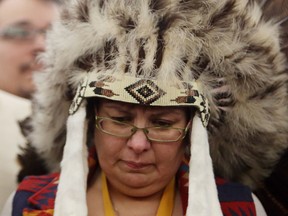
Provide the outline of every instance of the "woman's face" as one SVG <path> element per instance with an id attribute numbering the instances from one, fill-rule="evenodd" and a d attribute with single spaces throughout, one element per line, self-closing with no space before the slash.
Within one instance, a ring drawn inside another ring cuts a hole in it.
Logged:
<path id="1" fill-rule="evenodd" d="M 156 142 L 154 141 L 150 142 L 142 130 L 139 130 L 129 138 L 123 138 L 117 137 L 107 134 L 96 128 L 95 131 L 95 144 L 101 169 L 106 175 L 111 186 L 119 191 L 131 196 L 147 196 L 155 193 L 162 189 L 166 186 L 177 171 L 183 157 L 184 151 L 184 145 L 182 140 L 166 143 Z M 106 117 L 127 122 L 141 128 L 163 124 L 167 124 L 177 128 L 185 128 L 188 122 L 186 115 L 186 111 L 184 108 L 168 107 L 150 107 L 106 100 L 100 100 L 97 109 L 97 116 Z"/>

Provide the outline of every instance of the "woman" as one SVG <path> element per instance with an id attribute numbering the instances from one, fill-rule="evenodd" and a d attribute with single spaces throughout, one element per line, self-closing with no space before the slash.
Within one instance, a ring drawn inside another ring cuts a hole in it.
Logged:
<path id="1" fill-rule="evenodd" d="M 194 1 L 130 1 L 119 0 L 115 1 L 74 1 L 69 3 L 62 15 L 62 19 L 48 37 L 48 48 L 42 59 L 47 67 L 43 74 L 37 74 L 38 91 L 35 97 L 35 112 L 32 119 L 33 132 L 29 136 L 33 145 L 52 171 L 58 171 L 58 163 L 61 158 L 61 173 L 40 177 L 30 177 L 21 183 L 13 202 L 13 215 L 30 214 L 78 215 L 183 215 L 194 216 L 243 215 L 257 215 L 250 190 L 242 185 L 230 183 L 215 177 L 209 151 L 207 127 L 211 113 L 210 129 L 216 128 L 220 132 L 214 135 L 212 150 L 218 155 L 213 162 L 223 168 L 221 174 L 232 173 L 240 179 L 248 173 L 249 179 L 264 176 L 262 168 L 268 166 L 250 158 L 254 153 L 266 148 L 255 147 L 255 140 L 263 140 L 269 136 L 269 142 L 276 134 L 266 122 L 283 131 L 287 130 L 286 94 L 284 57 L 280 50 L 280 41 L 276 34 L 262 34 L 272 29 L 279 33 L 277 25 L 262 19 L 260 7 L 254 2 L 241 0 L 229 1 Z M 230 89 L 224 91 L 229 98 L 218 101 L 211 92 L 219 85 L 214 81 L 224 77 Z M 283 146 L 286 134 L 279 133 L 274 142 L 280 152 Z M 264 154 L 260 155 L 271 163 L 276 159 Z M 221 157 L 228 157 L 227 163 L 219 163 Z M 230 111 L 226 109 L 227 101 L 230 106 Z"/>
<path id="2" fill-rule="evenodd" d="M 222 215 L 219 203 L 220 199 L 223 213 L 228 216 L 233 212 L 248 215 L 257 215 L 250 189 L 239 184 L 226 183 L 223 179 L 217 179 L 217 192 L 208 149 L 207 135 L 204 128 L 207 124 L 209 113 L 205 99 L 194 81 L 190 82 L 180 82 L 176 85 L 151 79 L 136 78 L 126 75 L 110 77 L 101 81 L 92 73 L 86 80 L 82 85 L 83 90 L 77 95 L 71 108 L 68 123 L 68 138 L 65 148 L 61 174 L 39 177 L 31 177 L 23 181 L 20 185 L 20 189 L 14 197 L 14 208 L 13 215 L 20 215 L 23 211 L 26 215 L 43 214 L 52 215 L 54 211 L 54 202 L 57 184 L 60 178 L 55 204 L 55 215 L 88 215 L 117 215 Z M 84 97 L 88 97 L 87 104 L 88 131 L 92 130 L 92 136 L 88 138 L 94 144 L 90 149 L 90 154 L 89 158 L 90 166 L 86 197 L 85 201 L 79 199 L 83 193 L 82 188 L 76 187 L 83 184 L 83 179 L 79 178 L 85 162 L 78 161 L 79 151 L 74 151 L 80 147 L 73 144 L 83 139 L 83 134 L 76 133 L 72 127 L 82 128 L 85 115 L 85 110 L 80 101 Z M 191 153 L 196 156 L 190 159 L 190 169 L 195 170 L 189 174 L 189 194 L 200 194 L 196 201 L 188 197 L 187 176 L 187 169 L 191 146 Z M 152 95 L 153 88 L 163 92 L 151 103 L 147 90 Z M 109 94 L 96 91 L 95 82 L 102 82 Z M 194 96 L 185 100 L 177 100 L 187 94 L 187 87 L 194 92 Z M 120 94 L 112 94 L 123 82 L 127 91 L 117 92 Z M 258 215 L 266 215 L 261 208 L 258 203 Z M 72 179 L 76 186 L 69 188 L 69 183 Z M 164 93 L 173 90 L 171 94 Z"/>

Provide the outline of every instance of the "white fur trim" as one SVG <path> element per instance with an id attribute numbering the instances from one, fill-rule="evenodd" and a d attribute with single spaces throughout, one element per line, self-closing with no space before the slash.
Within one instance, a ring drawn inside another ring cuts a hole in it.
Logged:
<path id="1" fill-rule="evenodd" d="M 207 131 L 203 126 L 199 117 L 195 115 L 192 126 L 191 139 L 191 157 L 189 167 L 189 192 L 187 212 L 186 216 L 223 216 L 218 198 L 216 185 L 213 170 L 212 162 L 209 151 L 209 147 Z"/>
<path id="2" fill-rule="evenodd" d="M 86 108 L 85 110 L 86 103 L 83 103 L 77 112 L 73 115 L 69 116 L 67 123 L 67 138 L 64 150 L 63 158 L 61 164 L 61 171 L 56 199 L 55 204 L 55 209 L 54 216 L 87 216 L 86 191 L 87 184 L 88 164 L 87 160 L 88 152 L 86 146 L 86 134 L 87 124 L 85 120 L 86 114 Z"/>

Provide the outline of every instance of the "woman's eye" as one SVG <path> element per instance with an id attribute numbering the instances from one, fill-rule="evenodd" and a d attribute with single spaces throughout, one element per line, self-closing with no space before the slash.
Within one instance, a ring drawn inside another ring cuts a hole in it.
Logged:
<path id="1" fill-rule="evenodd" d="M 110 118 L 116 121 L 123 122 L 127 123 L 127 122 L 131 121 L 131 118 L 127 117 L 112 117 Z"/>
<path id="2" fill-rule="evenodd" d="M 169 121 L 165 120 L 156 120 L 152 121 L 152 122 L 154 126 L 167 127 L 172 127 L 173 123 Z"/>

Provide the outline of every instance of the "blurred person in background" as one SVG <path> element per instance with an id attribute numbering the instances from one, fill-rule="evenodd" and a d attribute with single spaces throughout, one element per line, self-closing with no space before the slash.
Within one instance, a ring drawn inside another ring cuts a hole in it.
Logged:
<path id="1" fill-rule="evenodd" d="M 50 27 L 53 20 L 57 18 L 58 14 L 58 2 L 51 0 L 0 0 L 0 123 L 1 121 L 0 132 L 1 141 L 0 150 L 0 209 L 2 209 L 4 203 L 9 195 L 15 188 L 17 183 L 16 178 L 19 169 L 16 158 L 19 151 L 19 146 L 25 144 L 25 139 L 21 133 L 19 122 L 23 120 L 30 115 L 31 109 L 30 99 L 35 89 L 32 76 L 34 72 L 41 69 L 41 64 L 37 62 L 37 55 L 45 49 L 45 33 Z"/>

